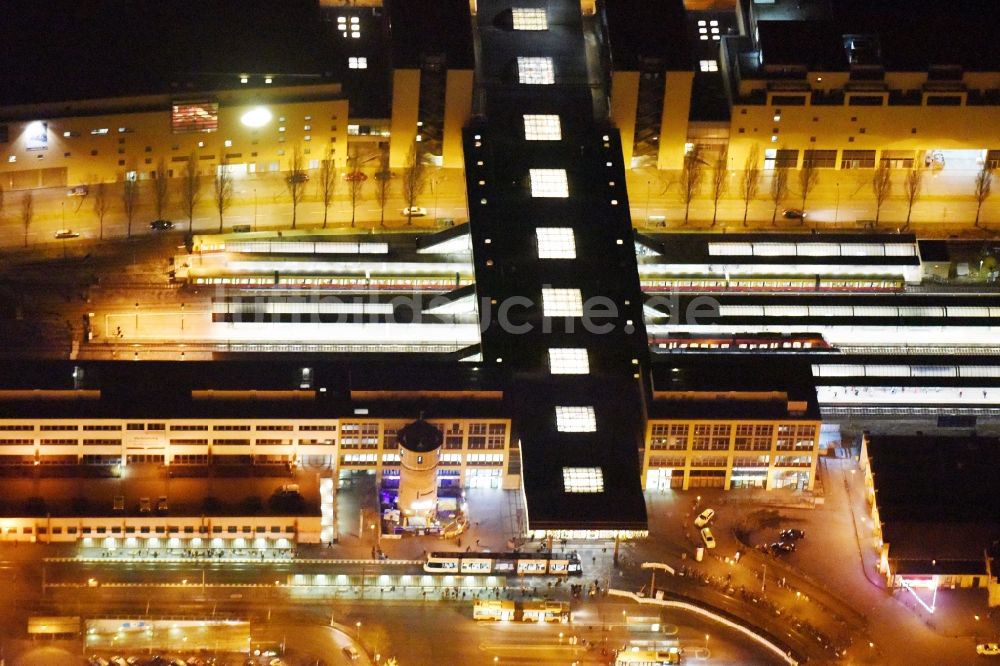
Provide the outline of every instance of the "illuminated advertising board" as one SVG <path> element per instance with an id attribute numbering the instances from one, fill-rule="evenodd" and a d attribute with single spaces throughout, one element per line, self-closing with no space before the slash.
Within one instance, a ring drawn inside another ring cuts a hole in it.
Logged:
<path id="1" fill-rule="evenodd" d="M 184 133 L 215 132 L 218 128 L 218 103 L 205 101 L 187 101 L 183 102 L 175 102 L 172 106 L 171 126 L 173 134 Z"/>

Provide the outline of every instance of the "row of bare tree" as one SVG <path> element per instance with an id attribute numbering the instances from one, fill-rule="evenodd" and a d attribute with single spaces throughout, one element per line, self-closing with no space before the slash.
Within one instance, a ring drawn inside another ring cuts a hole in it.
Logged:
<path id="1" fill-rule="evenodd" d="M 712 227 L 716 225 L 720 199 L 728 192 L 730 177 L 728 147 L 723 147 L 711 163 L 705 159 L 701 146 L 696 144 L 685 156 L 679 182 L 681 198 L 685 206 L 684 224 L 688 224 L 690 204 L 699 194 L 703 180 L 708 175 L 713 209 Z M 740 183 L 740 195 L 744 204 L 743 225 L 748 226 L 747 218 L 749 206 L 758 196 L 761 186 L 762 174 L 759 148 L 755 145 L 747 155 Z M 878 226 L 882 208 L 891 195 L 893 187 L 893 170 L 886 161 L 881 161 L 874 169 L 870 183 L 875 205 L 874 225 Z M 773 205 L 771 225 L 775 224 L 778 210 L 790 193 L 790 167 L 777 164 L 771 173 L 768 196 Z M 814 159 L 806 157 L 797 173 L 800 211 L 805 212 L 808 197 L 819 183 L 820 167 Z M 924 170 L 915 166 L 907 169 L 903 185 L 908 210 L 904 229 L 909 227 L 913 208 L 922 193 Z M 986 161 L 975 177 L 972 195 L 977 204 L 974 226 L 979 227 L 982 206 L 991 194 L 993 171 Z"/>
<path id="2" fill-rule="evenodd" d="M 134 170 L 122 183 L 118 194 L 127 225 L 127 235 L 131 238 L 134 219 L 145 189 L 151 189 L 156 218 L 163 219 L 176 193 L 179 208 L 188 221 L 188 236 L 192 233 L 194 212 L 202 199 L 203 182 L 198 172 L 198 154 L 192 153 L 185 162 L 176 188 L 171 188 L 170 173 L 163 159 L 159 160 L 149 185 L 145 186 L 134 177 Z M 348 161 L 348 169 L 344 176 L 351 207 L 351 226 L 355 227 L 357 204 L 363 200 L 365 182 L 369 179 L 364 164 L 377 158 L 378 164 L 374 174 L 374 196 L 381 209 L 380 227 L 385 225 L 385 209 L 390 198 L 395 174 L 390 171 L 388 150 L 384 148 L 368 156 L 353 155 Z M 401 178 L 402 195 L 408 211 L 407 224 L 412 224 L 412 211 L 427 182 L 427 169 L 424 155 L 416 142 L 411 149 L 408 161 Z M 219 232 L 223 231 L 225 214 L 232 204 L 234 193 L 234 177 L 227 158 L 222 154 L 211 183 L 212 202 L 219 218 Z M 84 195 L 77 200 L 76 212 L 89 200 L 99 225 L 99 239 L 104 240 L 104 220 L 112 209 L 115 185 L 99 181 L 94 177 L 84 188 Z M 300 148 L 295 147 L 284 180 L 292 202 L 291 228 L 296 229 L 298 205 L 303 201 L 310 178 Z M 332 159 L 327 158 L 320 161 L 317 171 L 317 194 L 324 207 L 323 228 L 327 228 L 329 209 L 333 204 L 338 182 L 338 171 Z M 20 218 L 24 232 L 24 246 L 28 246 L 28 233 L 34 218 L 34 193 L 29 190 L 22 194 L 20 200 Z M 5 190 L 0 184 L 0 215 L 4 209 Z"/>

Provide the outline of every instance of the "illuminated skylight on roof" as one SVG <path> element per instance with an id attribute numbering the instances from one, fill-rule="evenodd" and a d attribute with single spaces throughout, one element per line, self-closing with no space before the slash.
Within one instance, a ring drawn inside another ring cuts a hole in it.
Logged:
<path id="1" fill-rule="evenodd" d="M 538 248 L 538 255 L 540 259 L 572 259 L 576 258 L 574 233 L 572 228 L 564 227 L 542 227 L 536 229 Z"/>
<path id="2" fill-rule="evenodd" d="M 513 18 L 513 30 L 543 31 L 548 29 L 546 12 L 544 8 L 524 8 L 517 7 L 512 8 Z"/>
<path id="3" fill-rule="evenodd" d="M 564 491 L 568 493 L 598 493 L 603 492 L 604 488 L 602 467 L 564 467 L 563 471 Z"/>
<path id="4" fill-rule="evenodd" d="M 517 60 L 519 83 L 523 84 L 538 85 L 549 85 L 554 84 L 554 70 L 553 59 L 548 57 L 518 57 Z"/>
<path id="5" fill-rule="evenodd" d="M 558 432 L 596 432 L 596 419 L 594 408 L 590 406 L 556 406 L 556 423 Z"/>
<path id="6" fill-rule="evenodd" d="M 561 123 L 558 115 L 524 114 L 525 136 L 526 140 L 556 141 L 561 140 Z"/>
<path id="7" fill-rule="evenodd" d="M 542 292 L 543 308 L 543 315 L 549 317 L 579 317 L 583 315 L 582 294 L 579 289 L 549 288 L 543 288 Z"/>
<path id="8" fill-rule="evenodd" d="M 530 169 L 531 196 L 538 198 L 564 198 L 568 197 L 568 185 L 567 174 L 564 169 Z"/>
<path id="9" fill-rule="evenodd" d="M 586 348 L 549 348 L 549 356 L 550 370 L 552 374 L 589 374 L 589 360 Z"/>

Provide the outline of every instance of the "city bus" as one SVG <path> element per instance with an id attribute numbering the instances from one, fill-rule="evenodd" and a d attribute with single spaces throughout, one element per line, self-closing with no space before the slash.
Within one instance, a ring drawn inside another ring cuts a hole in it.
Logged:
<path id="1" fill-rule="evenodd" d="M 435 552 L 429 553 L 423 567 L 427 573 L 465 574 L 538 575 L 582 575 L 581 561 L 576 553 L 491 553 Z"/>
<path id="2" fill-rule="evenodd" d="M 476 600 L 474 604 L 473 618 L 478 621 L 522 622 L 548 623 L 568 623 L 570 614 L 570 607 L 568 603 L 555 601 L 523 601 L 497 600 Z"/>
<path id="3" fill-rule="evenodd" d="M 682 650 L 678 646 L 659 649 L 645 649 L 633 648 L 619 651 L 616 656 L 615 666 L 664 666 L 680 664 Z"/>

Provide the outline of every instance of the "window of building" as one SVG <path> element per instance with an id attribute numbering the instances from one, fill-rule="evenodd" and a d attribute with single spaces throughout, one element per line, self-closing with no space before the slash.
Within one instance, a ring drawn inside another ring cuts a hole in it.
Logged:
<path id="1" fill-rule="evenodd" d="M 553 59 L 548 57 L 517 57 L 518 79 L 520 84 L 540 85 L 550 85 L 555 83 L 554 78 L 554 68 Z"/>
<path id="2" fill-rule="evenodd" d="M 804 150 L 804 163 L 810 163 L 817 168 L 836 168 L 837 150 Z"/>
<path id="3" fill-rule="evenodd" d="M 875 150 L 843 150 L 841 160 L 841 169 L 850 169 L 874 168 L 875 164 Z"/>
<path id="4" fill-rule="evenodd" d="M 549 356 L 550 370 L 552 374 L 589 374 L 589 360 L 586 348 L 551 348 L 548 350 Z"/>
<path id="5" fill-rule="evenodd" d="M 338 16 L 337 20 L 338 28 L 344 38 L 359 39 L 361 35 L 360 28 L 360 19 L 356 16 L 349 17 L 343 16 Z"/>
<path id="6" fill-rule="evenodd" d="M 531 196 L 537 198 L 568 198 L 568 183 L 566 169 L 529 169 L 531 192 Z"/>
<path id="7" fill-rule="evenodd" d="M 572 228 L 552 227 L 536 228 L 538 247 L 538 255 L 540 259 L 572 259 L 576 258 L 574 233 Z"/>
<path id="8" fill-rule="evenodd" d="M 526 8 L 514 7 L 512 9 L 514 30 L 537 31 L 543 31 L 548 29 L 546 12 L 544 8 Z"/>
<path id="9" fill-rule="evenodd" d="M 796 168 L 798 163 L 798 150 L 778 149 L 766 149 L 764 165 L 765 170 L 770 170 L 783 167 L 790 168 Z"/>
<path id="10" fill-rule="evenodd" d="M 549 317 L 579 317 L 583 315 L 582 294 L 579 289 L 547 288 L 543 288 L 542 292 L 543 308 L 543 315 Z"/>
<path id="11" fill-rule="evenodd" d="M 701 72 L 718 72 L 718 61 L 713 59 L 706 60 L 699 60 L 699 68 Z"/>
<path id="12" fill-rule="evenodd" d="M 559 116 L 555 114 L 524 114 L 525 140 L 561 140 L 561 124 Z"/>
<path id="13" fill-rule="evenodd" d="M 349 69 L 367 69 L 367 57 L 348 57 L 349 65 Z"/>
<path id="14" fill-rule="evenodd" d="M 596 415 L 593 407 L 589 406 L 556 406 L 556 424 L 558 432 L 596 432 Z"/>
<path id="15" fill-rule="evenodd" d="M 568 493 L 600 493 L 604 491 L 603 480 L 603 470 L 599 467 L 563 467 L 564 491 Z"/>

